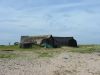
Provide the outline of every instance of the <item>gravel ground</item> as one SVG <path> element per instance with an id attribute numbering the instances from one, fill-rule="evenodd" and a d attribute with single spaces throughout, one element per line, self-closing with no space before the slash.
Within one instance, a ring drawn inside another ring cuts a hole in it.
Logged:
<path id="1" fill-rule="evenodd" d="M 13 59 L 1 59 L 0 57 L 0 75 L 100 75 L 100 53 L 95 53 L 87 54 L 89 53 L 84 54 L 78 53 L 72 53 L 70 52 L 62 53 L 54 57 L 48 58 L 42 58 L 34 57 L 36 56 L 31 54 L 33 53 L 29 52 L 28 55 L 26 51 L 24 54 L 27 54 L 27 56 L 23 58 L 24 57 L 21 57 Z"/>

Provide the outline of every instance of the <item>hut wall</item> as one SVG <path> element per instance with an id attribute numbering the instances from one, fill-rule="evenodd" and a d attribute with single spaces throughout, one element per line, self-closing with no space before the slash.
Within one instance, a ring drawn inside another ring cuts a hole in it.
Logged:
<path id="1" fill-rule="evenodd" d="M 54 44 L 56 47 L 67 46 L 71 46 L 76 47 L 77 45 L 76 39 L 75 41 L 73 37 L 54 37 Z"/>
<path id="2" fill-rule="evenodd" d="M 46 47 L 50 47 L 48 48 L 53 47 L 54 47 L 54 39 L 51 37 L 47 39 L 43 39 L 41 43 L 41 45 L 44 45 Z"/>
<path id="3" fill-rule="evenodd" d="M 74 39 L 72 39 L 68 41 L 68 46 L 75 47 L 77 47 L 77 41 Z"/>

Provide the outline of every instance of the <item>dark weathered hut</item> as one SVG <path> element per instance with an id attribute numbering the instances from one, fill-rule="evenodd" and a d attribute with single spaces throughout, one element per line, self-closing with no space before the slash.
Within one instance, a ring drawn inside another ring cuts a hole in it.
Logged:
<path id="1" fill-rule="evenodd" d="M 54 43 L 56 47 L 67 46 L 77 47 L 77 41 L 72 37 L 53 37 L 54 39 Z"/>
<path id="2" fill-rule="evenodd" d="M 21 36 L 21 40 L 20 45 L 21 48 L 28 48 L 32 47 L 33 44 L 35 44 L 46 47 L 47 48 L 51 47 L 49 48 L 54 47 L 68 46 L 77 47 L 77 41 L 72 37 L 54 37 L 51 35 L 44 35 L 42 36 Z"/>

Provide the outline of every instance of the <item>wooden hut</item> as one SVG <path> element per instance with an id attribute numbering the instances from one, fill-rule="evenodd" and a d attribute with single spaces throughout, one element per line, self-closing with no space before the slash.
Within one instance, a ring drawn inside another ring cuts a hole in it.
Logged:
<path id="1" fill-rule="evenodd" d="M 46 47 L 47 48 L 55 47 L 68 46 L 77 47 L 77 41 L 72 37 L 54 37 L 51 35 L 43 35 L 41 36 L 21 36 L 21 40 L 20 45 L 21 48 L 28 48 L 33 47 L 31 46 L 35 44 Z"/>
<path id="2" fill-rule="evenodd" d="M 22 48 L 26 48 L 27 46 L 27 48 L 32 47 L 33 44 L 36 44 L 41 46 L 45 46 L 46 48 L 49 47 L 54 47 L 54 41 L 52 35 L 44 35 L 40 36 L 21 36 L 21 43 L 20 47 Z"/>
<path id="3" fill-rule="evenodd" d="M 77 47 L 77 41 L 72 37 L 54 37 L 53 36 L 54 40 L 55 47 L 68 46 Z"/>
<path id="4" fill-rule="evenodd" d="M 20 44 L 20 48 L 31 48 L 33 43 L 34 43 L 32 39 L 28 36 L 21 36 Z"/>

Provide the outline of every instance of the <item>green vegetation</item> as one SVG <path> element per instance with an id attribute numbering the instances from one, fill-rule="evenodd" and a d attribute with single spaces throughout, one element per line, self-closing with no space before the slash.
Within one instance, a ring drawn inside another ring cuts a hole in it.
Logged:
<path id="1" fill-rule="evenodd" d="M 13 46 L 15 45 L 7 46 L 3 45 L 5 46 L 0 46 L 0 50 L 15 50 L 20 49 L 19 46 Z"/>
<path id="2" fill-rule="evenodd" d="M 29 52 L 29 50 L 31 54 L 32 52 L 34 56 L 34 53 L 38 55 L 38 57 L 53 57 L 53 56 L 58 54 L 62 52 L 74 52 L 83 53 L 87 53 L 100 52 L 100 45 L 78 45 L 80 46 L 76 48 L 72 47 L 68 47 L 54 48 L 46 48 L 36 45 L 35 45 L 31 48 L 27 49 L 21 48 L 18 47 L 20 46 L 15 46 L 11 45 L 13 46 L 0 46 L 0 58 L 14 58 L 20 55 L 25 55 L 28 53 L 24 54 L 22 53 L 27 52 Z M 18 52 L 17 54 L 15 53 Z"/>
<path id="3" fill-rule="evenodd" d="M 59 49 L 51 48 L 40 48 L 42 49 L 32 51 L 37 54 L 38 54 L 39 59 L 41 57 L 53 57 L 53 56 L 58 54 L 62 52 L 62 50 L 58 48 Z"/>
<path id="4" fill-rule="evenodd" d="M 44 52 L 42 53 L 41 54 L 40 52 L 39 57 L 52 57 L 54 55 L 52 53 Z"/>
<path id="5" fill-rule="evenodd" d="M 29 50 L 27 51 L 35 50 L 43 48 L 41 47 L 37 45 L 36 45 L 31 48 L 21 48 L 17 45 L 18 46 L 12 45 L 10 46 L 0 46 L 0 50 L 6 50 L 10 51 L 8 50 L 19 51 L 26 51 Z"/>
<path id="6" fill-rule="evenodd" d="M 15 58 L 16 56 L 16 54 L 0 54 L 0 58 Z"/>
<path id="7" fill-rule="evenodd" d="M 86 53 L 87 53 L 100 52 L 100 45 L 81 45 L 77 48 L 70 48 L 70 51 L 73 52 Z"/>

